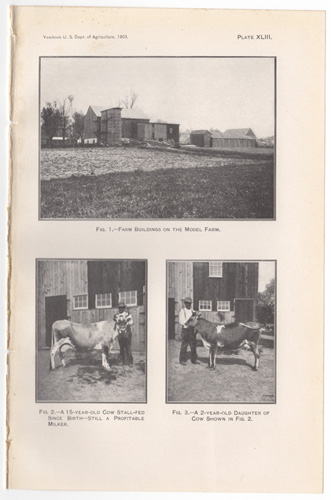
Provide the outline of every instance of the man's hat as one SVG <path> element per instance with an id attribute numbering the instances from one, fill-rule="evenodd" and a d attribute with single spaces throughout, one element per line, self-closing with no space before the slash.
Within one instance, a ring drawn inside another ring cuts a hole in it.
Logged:
<path id="1" fill-rule="evenodd" d="M 126 306 L 124 302 L 120 302 L 118 305 L 118 308 L 124 307 L 125 309 Z"/>
<path id="2" fill-rule="evenodd" d="M 181 300 L 185 301 L 183 302 L 186 303 L 190 303 L 190 304 L 194 301 L 189 297 L 187 297 Z"/>

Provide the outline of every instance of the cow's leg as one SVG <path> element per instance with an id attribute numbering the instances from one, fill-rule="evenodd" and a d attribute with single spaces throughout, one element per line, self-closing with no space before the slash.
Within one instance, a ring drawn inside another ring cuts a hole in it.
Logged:
<path id="1" fill-rule="evenodd" d="M 56 354 L 59 350 L 60 353 L 60 349 L 63 344 L 63 339 L 60 340 L 55 342 L 52 347 L 50 351 L 50 360 L 51 370 L 54 370 L 55 368 L 55 358 Z"/>
<path id="2" fill-rule="evenodd" d="M 103 346 L 102 349 L 102 364 L 103 368 L 109 371 L 111 370 L 108 361 L 109 350 L 108 346 Z"/>
<path id="3" fill-rule="evenodd" d="M 217 345 L 216 345 L 214 346 L 213 347 L 213 369 L 216 369 L 216 361 L 217 349 Z"/>
<path id="4" fill-rule="evenodd" d="M 208 367 L 211 368 L 212 368 L 212 348 L 210 345 L 209 352 L 209 362 Z"/>
<path id="5" fill-rule="evenodd" d="M 215 369 L 216 367 L 216 362 L 215 364 L 216 358 L 216 352 L 217 346 L 216 348 L 213 344 L 210 348 L 210 365 L 211 369 Z"/>
<path id="6" fill-rule="evenodd" d="M 255 360 L 253 370 L 256 371 L 259 369 L 260 354 L 259 351 L 257 344 L 256 344 L 253 342 L 248 342 L 248 344 L 250 348 L 254 355 Z"/>

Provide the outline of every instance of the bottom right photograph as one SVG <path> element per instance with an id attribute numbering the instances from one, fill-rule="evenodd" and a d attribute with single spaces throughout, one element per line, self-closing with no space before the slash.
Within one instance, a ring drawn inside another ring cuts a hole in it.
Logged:
<path id="1" fill-rule="evenodd" d="M 166 403 L 235 403 L 256 404 L 276 403 L 276 282 L 276 260 L 242 261 L 216 260 L 208 261 L 176 260 L 167 262 L 167 370 Z"/>

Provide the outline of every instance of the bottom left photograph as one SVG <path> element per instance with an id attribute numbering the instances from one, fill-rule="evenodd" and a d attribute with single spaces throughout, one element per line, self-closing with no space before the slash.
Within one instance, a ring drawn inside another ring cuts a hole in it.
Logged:
<path id="1" fill-rule="evenodd" d="M 147 284 L 147 260 L 47 259 L 37 259 L 36 264 L 36 402 L 115 403 L 147 403 L 146 389 L 147 385 L 146 360 L 147 346 L 146 324 Z"/>

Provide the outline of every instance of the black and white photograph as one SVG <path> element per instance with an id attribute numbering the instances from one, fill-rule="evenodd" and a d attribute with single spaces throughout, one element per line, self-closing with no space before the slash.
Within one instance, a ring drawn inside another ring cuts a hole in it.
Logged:
<path id="1" fill-rule="evenodd" d="M 39 220 L 121 219 L 126 220 L 142 219 L 245 220 L 276 220 L 275 193 L 276 57 L 196 57 L 67 57 L 39 57 L 40 90 Z"/>
<path id="2" fill-rule="evenodd" d="M 36 402 L 115 403 L 146 403 L 146 281 L 147 263 L 143 260 L 72 260 L 38 259 L 36 263 L 36 303 L 37 307 L 36 370 Z"/>
<path id="3" fill-rule="evenodd" d="M 167 319 L 168 323 L 167 348 L 167 403 L 276 403 L 276 263 L 276 261 L 218 261 L 167 261 Z"/>

